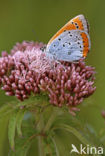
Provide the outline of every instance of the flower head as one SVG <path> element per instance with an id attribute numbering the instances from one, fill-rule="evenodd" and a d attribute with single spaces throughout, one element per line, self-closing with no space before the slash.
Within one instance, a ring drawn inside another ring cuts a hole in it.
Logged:
<path id="1" fill-rule="evenodd" d="M 86 66 L 84 60 L 80 60 L 79 63 L 73 63 L 61 62 L 59 63 L 55 61 L 50 61 L 42 51 L 41 49 L 44 45 L 42 43 L 26 42 L 24 41 L 22 44 L 18 43 L 14 47 L 11 51 L 11 54 L 9 55 L 5 52 L 2 53 L 2 57 L 0 59 L 0 81 L 2 88 L 2 89 L 6 91 L 6 95 L 15 95 L 18 99 L 23 100 L 27 98 L 28 98 L 32 91 L 35 94 L 39 94 L 45 92 L 49 97 L 49 102 L 54 105 L 60 107 L 65 106 L 69 107 L 70 112 L 72 113 L 78 109 L 76 106 L 80 104 L 84 99 L 93 94 L 96 88 L 96 87 L 93 86 L 95 77 L 94 76 L 95 72 L 93 67 L 89 66 Z"/>

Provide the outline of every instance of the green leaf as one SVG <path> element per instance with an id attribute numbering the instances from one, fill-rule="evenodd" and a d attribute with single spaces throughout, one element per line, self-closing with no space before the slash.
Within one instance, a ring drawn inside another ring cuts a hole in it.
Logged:
<path id="1" fill-rule="evenodd" d="M 88 145 L 86 144 L 90 144 L 90 142 L 84 137 L 83 137 L 81 133 L 74 128 L 68 125 L 64 124 L 57 124 L 59 125 L 53 128 L 54 129 L 62 129 L 67 131 L 71 133 L 80 140 L 83 144 Z"/>
<path id="2" fill-rule="evenodd" d="M 19 136 L 22 136 L 21 125 L 22 125 L 22 121 L 26 112 L 25 110 L 20 110 L 17 114 L 17 121 L 16 126 L 17 128 L 17 132 Z"/>
<path id="3" fill-rule="evenodd" d="M 20 140 L 17 142 L 17 150 L 16 151 L 13 151 L 12 150 L 10 151 L 9 156 L 26 156 L 29 149 L 30 147 L 32 142 L 29 142 L 26 144 L 23 147 L 21 142 L 24 142 Z M 21 146 L 22 146 L 22 147 Z"/>
<path id="4" fill-rule="evenodd" d="M 43 132 L 46 132 L 44 133 L 48 132 L 56 119 L 56 117 L 60 115 L 62 113 L 56 108 L 52 108 L 52 112 L 44 128 Z"/>
<path id="5" fill-rule="evenodd" d="M 14 151 L 12 150 L 9 151 L 9 156 L 26 156 L 32 143 L 34 144 L 35 140 L 36 142 L 37 140 L 35 136 L 37 136 L 35 129 L 31 126 L 30 127 L 29 122 L 28 124 L 26 121 L 25 126 L 23 126 L 23 137 L 21 138 L 17 136 L 16 135 L 15 142 L 15 150 Z"/>
<path id="6" fill-rule="evenodd" d="M 59 151 L 55 140 L 52 136 L 51 138 L 55 148 L 56 156 L 60 156 Z"/>
<path id="7" fill-rule="evenodd" d="M 12 116 L 10 118 L 8 128 L 8 135 L 10 146 L 12 149 L 13 151 L 14 149 L 14 143 L 15 145 L 14 141 L 15 135 L 16 121 L 16 117 L 17 113 L 15 111 Z"/>
<path id="8" fill-rule="evenodd" d="M 65 142 L 63 140 L 65 136 L 65 134 L 60 131 L 60 133 L 58 134 L 55 132 L 53 136 L 50 138 L 54 139 L 52 140 L 56 147 L 55 146 L 56 156 L 71 156 L 70 155 L 69 150 L 67 146 L 67 144 L 65 144 Z M 60 134 L 62 135 L 59 135 Z M 61 138 L 61 136 L 62 136 L 62 137 Z M 62 140 L 62 138 L 63 138 L 63 139 Z M 57 155 L 57 154 L 58 154 L 59 155 Z"/>
<path id="9" fill-rule="evenodd" d="M 9 113 L 11 113 L 12 110 L 13 112 L 13 108 L 9 106 L 11 105 L 8 104 L 3 105 L 0 109 L 0 119 Z"/>

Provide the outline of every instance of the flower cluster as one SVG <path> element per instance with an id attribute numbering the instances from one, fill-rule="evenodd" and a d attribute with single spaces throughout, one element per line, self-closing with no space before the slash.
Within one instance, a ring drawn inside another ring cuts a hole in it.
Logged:
<path id="1" fill-rule="evenodd" d="M 12 96 L 10 95 L 15 95 L 19 100 L 23 100 L 27 98 L 28 98 L 32 91 L 35 94 L 39 94 L 43 92 L 45 92 L 49 97 L 49 102 L 54 105 L 55 105 L 59 107 L 65 106 L 64 105 L 69 107 L 71 112 L 74 110 L 77 110 L 76 105 L 80 104 L 83 100 L 85 98 L 93 94 L 96 88 L 96 87 L 93 86 L 95 77 L 94 76 L 95 72 L 93 67 L 85 65 L 84 60 L 81 60 L 77 63 L 60 62 L 60 63 L 56 62 L 52 62 L 47 58 L 45 54 L 41 49 L 44 45 L 41 43 L 29 42 L 25 42 L 21 43 L 17 43 L 11 51 L 11 53 L 9 56 L 6 52 L 2 52 L 2 56 L 0 59 L 0 83 L 3 90 L 5 90 L 6 94 L 7 95 Z"/>

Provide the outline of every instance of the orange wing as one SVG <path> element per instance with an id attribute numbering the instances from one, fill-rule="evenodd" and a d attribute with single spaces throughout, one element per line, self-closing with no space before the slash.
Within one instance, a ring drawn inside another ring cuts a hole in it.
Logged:
<path id="1" fill-rule="evenodd" d="M 85 58 L 86 57 L 88 52 L 89 52 L 90 46 L 90 41 L 87 34 L 85 32 L 81 32 L 81 34 L 83 41 L 83 57 Z"/>
<path id="2" fill-rule="evenodd" d="M 79 15 L 77 16 L 71 20 L 65 25 L 52 37 L 48 43 L 49 44 L 57 37 L 62 33 L 67 30 L 74 30 L 78 29 L 79 30 L 83 30 L 87 32 L 89 31 L 88 23 L 87 22 L 84 16 L 83 15 Z"/>

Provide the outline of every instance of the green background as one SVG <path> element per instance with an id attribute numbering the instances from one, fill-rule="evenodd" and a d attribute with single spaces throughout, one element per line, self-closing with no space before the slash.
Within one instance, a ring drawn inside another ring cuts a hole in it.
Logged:
<path id="1" fill-rule="evenodd" d="M 90 25 L 91 49 L 90 53 L 86 59 L 86 64 L 94 66 L 96 69 L 96 77 L 95 84 L 97 88 L 96 92 L 92 96 L 87 99 L 79 106 L 81 110 L 76 116 L 83 122 L 91 124 L 100 136 L 105 129 L 105 125 L 104 120 L 101 116 L 101 110 L 105 108 L 105 0 L 6 0 L 0 0 L 0 51 L 5 50 L 9 52 L 16 42 L 21 42 L 24 40 L 32 41 L 30 40 L 37 41 L 47 43 L 54 33 L 55 33 L 69 20 L 75 16 L 79 14 L 84 14 L 88 20 Z M 0 156 L 4 156 L 7 154 L 4 152 L 8 151 L 7 128 L 7 120 L 6 118 L 2 121 L 0 121 Z M 13 99 L 13 98 L 5 96 L 3 92 L 0 92 L 0 105 L 4 105 L 5 101 L 9 101 Z"/>

